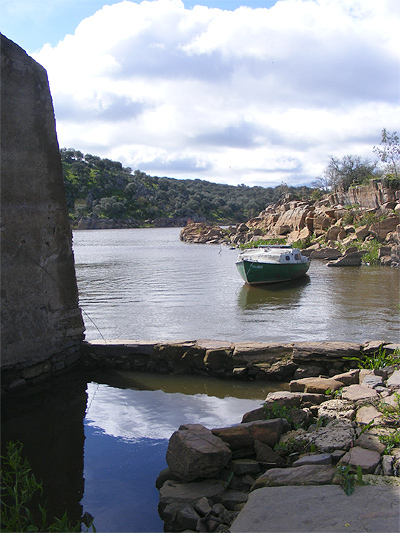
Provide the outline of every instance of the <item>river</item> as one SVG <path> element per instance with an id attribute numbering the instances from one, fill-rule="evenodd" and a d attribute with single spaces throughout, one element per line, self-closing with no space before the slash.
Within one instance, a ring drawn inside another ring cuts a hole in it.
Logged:
<path id="1" fill-rule="evenodd" d="M 323 261 L 312 262 L 308 275 L 295 282 L 260 288 L 251 288 L 244 285 L 234 265 L 238 251 L 213 245 L 193 245 L 179 241 L 179 228 L 150 229 L 74 231 L 74 244 L 77 278 L 88 338 L 155 340 L 209 339 L 239 341 L 272 341 L 343 340 L 361 342 L 371 339 L 399 340 L 399 270 L 380 267 L 327 268 Z M 110 371 L 106 373 L 74 373 L 52 380 L 40 394 L 31 394 L 2 401 L 2 454 L 7 440 L 21 441 L 38 478 L 42 479 L 49 508 L 60 516 L 67 510 L 71 518 L 79 517 L 82 509 L 93 514 L 97 532 L 161 532 L 164 527 L 157 513 L 158 493 L 154 485 L 158 473 L 166 466 L 165 455 L 170 435 L 183 423 L 200 423 L 210 428 L 239 423 L 245 411 L 259 407 L 268 392 L 287 386 L 274 383 L 226 381 L 195 376 L 187 377 Z"/>
<path id="2" fill-rule="evenodd" d="M 399 340 L 399 300 L 400 278 L 398 269 L 370 266 L 339 268 L 328 268 L 324 261 L 313 260 L 307 276 L 294 282 L 261 287 L 247 287 L 236 270 L 235 262 L 238 252 L 223 246 L 190 244 L 179 241 L 179 228 L 141 229 L 74 231 L 74 248 L 81 307 L 85 310 L 86 336 L 91 340 L 102 337 L 108 339 L 161 340 L 206 339 L 237 341 L 281 341 L 336 340 L 362 342 L 371 339 Z"/>

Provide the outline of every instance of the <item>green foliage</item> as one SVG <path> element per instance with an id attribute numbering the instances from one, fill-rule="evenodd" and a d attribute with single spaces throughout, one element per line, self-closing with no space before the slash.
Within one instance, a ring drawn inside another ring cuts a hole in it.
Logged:
<path id="1" fill-rule="evenodd" d="M 263 406 L 264 410 L 267 419 L 284 418 L 290 423 L 292 422 L 290 414 L 290 409 L 283 405 L 281 405 L 275 401 L 271 404 L 264 403 Z"/>
<path id="2" fill-rule="evenodd" d="M 271 245 L 284 245 L 287 239 L 283 238 L 265 239 L 259 238 L 257 240 L 240 245 L 241 250 L 242 249 L 246 249 L 255 248 L 260 246 Z"/>
<path id="3" fill-rule="evenodd" d="M 84 155 L 77 150 L 63 148 L 60 150 L 68 208 L 72 222 L 76 222 L 82 217 L 103 218 L 132 219 L 140 225 L 145 225 L 145 221 L 160 218 L 189 218 L 223 224 L 244 222 L 257 215 L 268 205 L 277 202 L 288 192 L 299 198 L 308 199 L 313 189 L 306 187 L 289 187 L 283 184 L 274 188 L 257 186 L 251 187 L 243 185 L 235 186 L 213 183 L 201 180 L 177 179 L 165 177 L 150 176 L 139 170 L 132 171 L 129 167 L 124 168 L 121 163 L 88 154 Z"/>
<path id="4" fill-rule="evenodd" d="M 363 369 L 379 369 L 400 364 L 400 353 L 397 348 L 392 354 L 387 353 L 383 346 L 380 346 L 378 351 L 374 351 L 372 355 L 364 355 L 364 357 L 344 357 L 343 359 L 349 360 L 353 360 L 358 362 L 358 368 Z"/>
<path id="5" fill-rule="evenodd" d="M 295 438 L 289 438 L 277 443 L 274 447 L 275 452 L 282 457 L 287 457 L 293 454 L 302 454 L 307 453 L 311 451 L 315 451 L 315 446 L 307 441 L 301 439 Z"/>
<path id="6" fill-rule="evenodd" d="M 385 454 L 389 454 L 391 450 L 395 447 L 399 447 L 400 445 L 400 430 L 396 430 L 391 433 L 386 435 L 381 435 L 380 434 L 379 439 L 381 443 L 385 444 L 386 447 L 384 452 Z"/>
<path id="7" fill-rule="evenodd" d="M 349 497 L 354 491 L 355 485 L 363 485 L 364 483 L 362 479 L 362 468 L 358 465 L 355 472 L 352 466 L 346 466 L 338 465 L 337 468 L 338 476 L 340 485 Z"/>
<path id="8" fill-rule="evenodd" d="M 400 393 L 394 393 L 394 397 L 397 405 L 394 406 L 386 403 L 384 399 L 379 403 L 378 408 L 382 414 L 384 419 L 385 425 L 400 426 Z"/>
<path id="9" fill-rule="evenodd" d="M 22 444 L 17 442 L 8 442 L 7 447 L 7 454 L 2 458 L 1 479 L 1 531 L 8 532 L 20 532 L 24 531 L 41 532 L 45 531 L 78 532 L 82 531 L 81 520 L 71 524 L 65 512 L 61 519 L 55 518 L 51 524 L 48 520 L 48 512 L 41 503 L 43 492 L 42 484 L 36 480 L 29 462 L 22 454 Z M 87 525 L 94 531 L 96 530 L 91 520 Z"/>
<path id="10" fill-rule="evenodd" d="M 326 395 L 331 396 L 332 396 L 337 399 L 337 398 L 341 398 L 342 396 L 343 391 L 343 387 L 341 387 L 341 388 L 334 391 L 328 388 L 325 392 Z"/>

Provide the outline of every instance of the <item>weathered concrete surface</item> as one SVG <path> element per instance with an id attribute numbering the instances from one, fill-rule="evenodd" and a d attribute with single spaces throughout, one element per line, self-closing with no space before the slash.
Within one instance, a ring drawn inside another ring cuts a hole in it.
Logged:
<path id="1" fill-rule="evenodd" d="M 400 531 L 400 487 L 380 486 L 362 486 L 356 487 L 354 493 L 348 497 L 339 486 L 329 485 L 300 487 L 296 486 L 280 487 L 268 487 L 256 490 L 249 495 L 249 499 L 230 529 L 231 533 L 276 532 L 310 533 L 315 532 L 389 532 L 394 533 Z"/>
<path id="2" fill-rule="evenodd" d="M 1 35 L 1 203 L 2 217 L 1 240 L 1 352 L 2 384 L 13 383 L 23 384 L 28 380 L 36 380 L 64 368 L 79 358 L 79 345 L 83 337 L 83 322 L 79 306 L 69 223 L 63 182 L 61 161 L 55 127 L 55 119 L 46 71 L 13 42 Z"/>

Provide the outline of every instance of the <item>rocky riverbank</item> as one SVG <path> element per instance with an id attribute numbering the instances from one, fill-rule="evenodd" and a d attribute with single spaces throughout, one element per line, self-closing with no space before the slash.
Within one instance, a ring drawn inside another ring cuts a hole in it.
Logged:
<path id="1" fill-rule="evenodd" d="M 387 199 L 387 195 L 376 196 L 374 201 L 370 200 L 371 207 L 362 207 L 358 205 L 345 206 L 339 202 L 339 195 L 329 195 L 326 199 L 312 203 L 292 200 L 289 194 L 282 202 L 269 207 L 246 223 L 226 228 L 191 222 L 181 230 L 180 240 L 195 243 L 222 244 L 237 246 L 249 243 L 257 244 L 261 240 L 276 240 L 282 244 L 294 244 L 303 249 L 303 254 L 315 259 L 334 260 L 329 266 L 361 265 L 363 255 L 372 249 L 377 252 L 377 258 L 382 265 L 400 267 L 400 227 L 399 223 L 400 203 L 400 191 L 394 191 L 391 200 L 380 203 Z"/>
<path id="2" fill-rule="evenodd" d="M 366 485 L 381 485 L 367 495 L 373 503 L 380 489 L 386 491 L 378 512 L 393 531 L 398 531 L 398 505 L 400 494 L 400 371 L 391 366 L 376 370 L 355 369 L 329 377 L 302 378 L 290 381 L 290 391 L 270 393 L 261 408 L 245 414 L 241 423 L 231 427 L 208 429 L 198 424 L 183 425 L 171 436 L 166 456 L 168 468 L 161 472 L 156 482 L 160 494 L 159 513 L 164 522 L 166 531 L 229 531 L 275 531 L 259 523 L 269 506 L 281 507 L 283 503 L 279 491 L 284 487 L 320 486 L 321 493 L 331 486 L 339 485 L 350 498 L 354 490 Z M 334 500 L 330 502 L 331 514 L 338 516 L 341 510 Z M 365 526 L 365 519 L 362 525 L 352 523 L 352 531 L 362 531 Z M 295 524 L 296 516 L 286 518 L 284 511 L 282 515 L 285 522 Z M 261 491 L 268 487 L 268 500 L 264 500 Z M 272 518 L 276 528 L 280 519 L 279 515 Z M 259 490 L 261 500 L 253 493 Z M 376 508 L 371 516 L 375 520 Z M 250 514 L 252 526 L 248 521 Z"/>

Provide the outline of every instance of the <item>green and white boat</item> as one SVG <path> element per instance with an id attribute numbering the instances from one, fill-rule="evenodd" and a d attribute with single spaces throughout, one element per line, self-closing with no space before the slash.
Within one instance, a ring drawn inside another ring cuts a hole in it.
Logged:
<path id="1" fill-rule="evenodd" d="M 241 276 L 246 283 L 250 285 L 257 285 L 281 282 L 293 280 L 305 275 L 309 268 L 310 264 L 310 259 L 302 255 L 299 249 L 286 245 L 265 245 L 255 248 L 246 250 L 240 253 L 237 260 L 236 265 Z"/>

